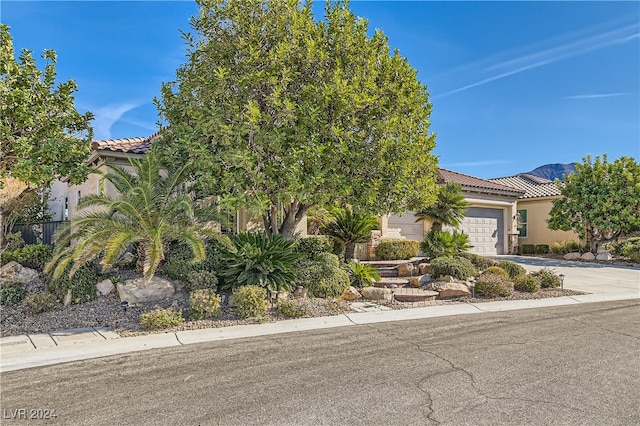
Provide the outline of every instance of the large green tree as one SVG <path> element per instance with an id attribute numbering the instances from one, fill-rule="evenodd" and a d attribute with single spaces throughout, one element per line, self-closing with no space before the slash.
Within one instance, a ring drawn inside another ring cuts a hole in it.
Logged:
<path id="1" fill-rule="evenodd" d="M 91 113 L 79 114 L 74 105 L 74 93 L 78 88 L 73 80 L 56 83 L 56 53 L 52 50 L 45 50 L 42 57 L 46 62 L 43 70 L 39 69 L 30 51 L 23 48 L 17 60 L 14 53 L 13 41 L 8 26 L 0 24 L 0 189 L 3 185 L 3 178 L 12 177 L 25 183 L 24 196 L 48 188 L 56 178 L 68 176 L 72 183 L 83 182 L 89 170 L 84 161 L 90 151 L 92 132 L 89 122 L 93 117 Z M 10 213 L 0 207 L 0 223 Z"/>
<path id="2" fill-rule="evenodd" d="M 588 241 L 591 252 L 596 253 L 601 243 L 616 240 L 621 236 L 640 229 L 640 165 L 632 158 L 623 156 L 612 163 L 608 162 L 606 154 L 601 157 L 597 156 L 594 161 L 590 156 L 585 157 L 582 164 L 576 164 L 576 172 L 566 176 L 562 182 L 558 182 L 563 198 L 555 201 L 548 220 L 549 228 L 555 230 L 573 230 Z"/>
<path id="3" fill-rule="evenodd" d="M 429 131 L 431 106 L 426 87 L 418 81 L 416 71 L 397 51 L 391 52 L 385 35 L 379 29 L 369 36 L 367 21 L 354 16 L 345 2 L 327 2 L 324 20 L 315 21 L 310 3 L 301 4 L 298 0 L 198 0 L 201 13 L 190 22 L 197 35 L 185 34 L 189 60 L 178 69 L 176 81 L 164 84 L 161 99 L 155 101 L 165 122 L 163 147 L 166 155 L 178 164 L 189 164 L 191 177 L 208 192 L 220 196 L 223 202 L 234 207 L 247 207 L 261 215 L 267 232 L 291 237 L 297 225 L 310 207 L 347 204 L 379 214 L 420 208 L 434 199 L 436 157 L 431 154 L 436 138 Z"/>

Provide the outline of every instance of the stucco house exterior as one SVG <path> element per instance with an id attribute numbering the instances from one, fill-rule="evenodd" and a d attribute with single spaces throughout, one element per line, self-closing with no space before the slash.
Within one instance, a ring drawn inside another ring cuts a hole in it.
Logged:
<path id="1" fill-rule="evenodd" d="M 445 184 L 451 182 L 459 184 L 462 189 L 462 194 L 470 205 L 460 228 L 468 235 L 470 244 L 474 246 L 470 251 L 482 255 L 494 255 L 514 253 L 517 248 L 517 203 L 519 198 L 525 194 L 524 190 L 445 169 L 439 168 L 438 173 L 439 177 L 438 184 Z M 381 219 L 381 238 L 406 238 L 421 241 L 430 228 L 430 224 L 425 222 L 416 222 L 415 212 L 408 212 L 403 215 L 388 215 Z"/>
<path id="2" fill-rule="evenodd" d="M 548 229 L 547 220 L 553 205 L 553 201 L 562 197 L 559 189 L 553 181 L 528 174 L 517 174 L 519 175 L 490 179 L 489 181 L 499 184 L 523 190 L 524 194 L 519 197 L 517 204 L 517 210 L 519 218 L 518 229 L 518 244 L 550 245 L 555 242 L 568 240 L 579 241 L 579 235 L 573 231 L 556 231 Z"/>

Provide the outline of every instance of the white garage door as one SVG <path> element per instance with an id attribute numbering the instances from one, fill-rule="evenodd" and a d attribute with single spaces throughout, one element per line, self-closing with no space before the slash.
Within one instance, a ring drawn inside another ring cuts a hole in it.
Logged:
<path id="1" fill-rule="evenodd" d="M 474 246 L 470 251 L 480 255 L 492 255 L 503 254 L 504 239 L 503 230 L 503 211 L 499 209 L 477 208 L 469 208 L 466 213 L 466 216 L 462 223 L 461 228 L 469 237 L 470 244 Z"/>

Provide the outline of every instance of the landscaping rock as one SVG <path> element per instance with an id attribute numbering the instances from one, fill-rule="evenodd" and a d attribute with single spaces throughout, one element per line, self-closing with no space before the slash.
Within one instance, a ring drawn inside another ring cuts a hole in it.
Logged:
<path id="1" fill-rule="evenodd" d="M 123 283 L 117 283 L 117 290 L 121 301 L 127 301 L 131 304 L 140 303 L 162 299 L 170 297 L 175 293 L 175 289 L 173 283 L 165 278 L 154 277 L 148 282 L 142 277 L 127 280 Z"/>
<path id="2" fill-rule="evenodd" d="M 409 283 L 412 287 L 417 288 L 421 287 L 427 284 L 431 279 L 431 275 L 429 274 L 425 274 L 414 277 L 409 278 Z"/>
<path id="3" fill-rule="evenodd" d="M 445 276 L 440 277 L 435 281 L 442 282 L 455 282 L 455 280 L 453 277 L 449 275 L 445 275 Z"/>
<path id="4" fill-rule="evenodd" d="M 420 286 L 420 277 L 416 276 L 417 277 L 413 277 L 409 278 L 409 283 L 411 287 L 415 288 L 419 288 Z"/>
<path id="5" fill-rule="evenodd" d="M 592 261 L 596 259 L 595 255 L 593 253 L 589 252 L 585 253 L 580 257 L 581 260 L 588 261 Z"/>
<path id="6" fill-rule="evenodd" d="M 65 307 L 70 305 L 72 301 L 72 289 L 68 289 L 63 301 L 63 304 Z"/>
<path id="7" fill-rule="evenodd" d="M 105 296 L 109 294 L 115 290 L 115 287 L 113 283 L 110 279 L 108 279 L 100 282 L 96 284 L 96 290 L 103 296 Z"/>
<path id="8" fill-rule="evenodd" d="M 392 301 L 392 293 L 391 289 L 386 288 L 370 287 L 362 288 L 360 292 L 363 297 L 369 300 L 381 300 Z"/>
<path id="9" fill-rule="evenodd" d="M 398 277 L 409 277 L 413 275 L 414 265 L 411 263 L 405 263 L 397 266 L 396 269 L 398 273 Z"/>
<path id="10" fill-rule="evenodd" d="M 357 290 L 354 286 L 350 286 L 349 287 L 345 289 L 340 297 L 342 300 L 353 301 L 353 300 L 357 300 L 363 297 Z"/>
<path id="11" fill-rule="evenodd" d="M 449 297 L 458 297 L 467 296 L 471 294 L 471 293 L 468 287 L 465 283 L 457 282 L 440 282 L 436 289 L 439 293 L 440 297 L 446 298 Z"/>
<path id="12" fill-rule="evenodd" d="M 580 259 L 581 255 L 582 254 L 575 252 L 571 252 L 573 253 L 568 253 L 563 256 L 564 259 L 567 260 L 576 260 Z"/>
<path id="13" fill-rule="evenodd" d="M 421 263 L 418 265 L 419 273 L 422 275 L 427 274 L 431 274 L 432 272 L 431 265 L 427 263 Z"/>
<path id="14" fill-rule="evenodd" d="M 16 282 L 24 284 L 37 280 L 39 277 L 39 273 L 35 270 L 30 268 L 24 267 L 15 261 L 11 261 L 5 265 L 0 268 L 0 285 L 4 283 L 12 282 Z"/>
<path id="15" fill-rule="evenodd" d="M 613 258 L 611 254 L 607 251 L 607 252 L 598 253 L 597 257 L 596 255 L 596 260 L 603 261 L 609 261 Z"/>

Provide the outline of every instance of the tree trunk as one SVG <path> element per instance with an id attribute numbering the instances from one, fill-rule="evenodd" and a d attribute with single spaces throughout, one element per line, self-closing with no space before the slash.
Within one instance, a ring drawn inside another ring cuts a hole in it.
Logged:
<path id="1" fill-rule="evenodd" d="M 356 243 L 355 243 L 350 242 L 345 244 L 345 262 L 349 262 L 349 260 L 354 259 L 355 255 Z"/>
<path id="2" fill-rule="evenodd" d="M 288 240 L 293 239 L 296 230 L 301 221 L 306 217 L 306 213 L 311 206 L 303 205 L 296 201 L 292 201 L 289 205 L 284 207 L 284 218 L 281 224 L 278 224 L 277 218 L 278 208 L 276 204 L 273 204 L 265 215 L 263 215 L 263 222 L 265 225 L 265 230 L 268 235 L 275 235 L 279 234 Z"/>

